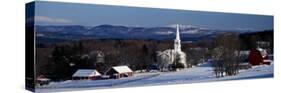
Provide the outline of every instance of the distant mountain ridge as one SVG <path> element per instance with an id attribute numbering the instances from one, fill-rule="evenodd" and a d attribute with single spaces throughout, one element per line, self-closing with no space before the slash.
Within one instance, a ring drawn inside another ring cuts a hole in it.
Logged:
<path id="1" fill-rule="evenodd" d="M 41 26 L 39 25 L 35 26 L 36 33 L 36 37 L 38 37 L 41 39 L 49 39 L 47 38 L 54 39 L 74 40 L 87 39 L 142 39 L 163 40 L 173 40 L 175 37 L 175 33 L 176 29 L 172 26 L 174 25 L 163 27 L 140 27 L 122 26 L 112 25 L 104 24 L 106 25 L 90 26 L 71 25 L 63 26 Z M 227 32 L 231 32 L 232 31 L 217 30 L 202 28 L 194 26 L 189 25 L 185 26 L 181 25 L 180 28 L 180 36 L 182 41 L 195 41 L 201 39 L 209 39 L 213 38 L 218 34 Z M 241 31 L 233 30 L 233 32 L 237 32 L 242 33 L 247 32 L 249 31 Z"/>

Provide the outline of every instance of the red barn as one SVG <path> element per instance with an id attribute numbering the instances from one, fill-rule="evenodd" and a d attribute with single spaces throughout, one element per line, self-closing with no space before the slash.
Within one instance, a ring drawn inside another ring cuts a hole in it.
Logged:
<path id="1" fill-rule="evenodd" d="M 106 75 L 109 75 L 111 77 L 109 78 L 114 78 L 118 79 L 124 77 L 128 77 L 133 76 L 133 71 L 127 66 L 117 66 L 110 68 L 107 72 L 106 70 Z"/>
<path id="2" fill-rule="evenodd" d="M 271 63 L 271 61 L 270 61 L 267 53 L 266 50 L 265 50 L 261 48 L 256 48 L 258 49 L 254 49 L 250 51 L 248 58 L 250 64 L 253 65 L 259 65 L 263 64 L 270 65 Z"/>
<path id="3" fill-rule="evenodd" d="M 263 58 L 259 50 L 255 49 L 254 49 L 250 51 L 248 58 L 249 63 L 252 65 L 259 65 L 263 63 Z"/>

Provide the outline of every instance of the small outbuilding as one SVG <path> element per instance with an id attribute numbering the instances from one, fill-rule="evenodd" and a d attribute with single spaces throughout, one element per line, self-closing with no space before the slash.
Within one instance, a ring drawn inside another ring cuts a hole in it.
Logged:
<path id="1" fill-rule="evenodd" d="M 93 80 L 100 79 L 101 75 L 97 70 L 93 69 L 79 69 L 72 75 L 72 79 L 75 80 Z"/>
<path id="2" fill-rule="evenodd" d="M 119 78 L 134 76 L 133 75 L 133 71 L 127 66 L 115 66 L 106 71 L 106 75 L 110 76 L 110 78 L 120 79 Z"/>
<path id="3" fill-rule="evenodd" d="M 37 86 L 48 85 L 50 81 L 51 80 L 47 78 L 43 75 L 40 75 L 36 77 L 36 82 Z"/>

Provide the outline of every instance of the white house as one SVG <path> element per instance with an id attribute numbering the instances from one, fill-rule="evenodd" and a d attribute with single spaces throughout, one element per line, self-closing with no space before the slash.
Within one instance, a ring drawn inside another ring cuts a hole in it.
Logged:
<path id="1" fill-rule="evenodd" d="M 100 78 L 101 76 L 101 75 L 97 70 L 93 69 L 79 69 L 72 75 L 72 79 L 75 80 L 87 79 L 88 80 L 95 80 Z"/>

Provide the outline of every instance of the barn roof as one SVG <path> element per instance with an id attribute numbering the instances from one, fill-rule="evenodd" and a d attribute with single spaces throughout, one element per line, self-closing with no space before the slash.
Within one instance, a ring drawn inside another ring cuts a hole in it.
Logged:
<path id="1" fill-rule="evenodd" d="M 116 72 L 121 73 L 134 72 L 127 66 L 116 66 L 112 67 Z"/>
<path id="2" fill-rule="evenodd" d="M 97 76 L 101 76 L 101 75 L 97 70 L 93 69 L 79 69 L 71 76 L 74 77 L 86 77 Z"/>

